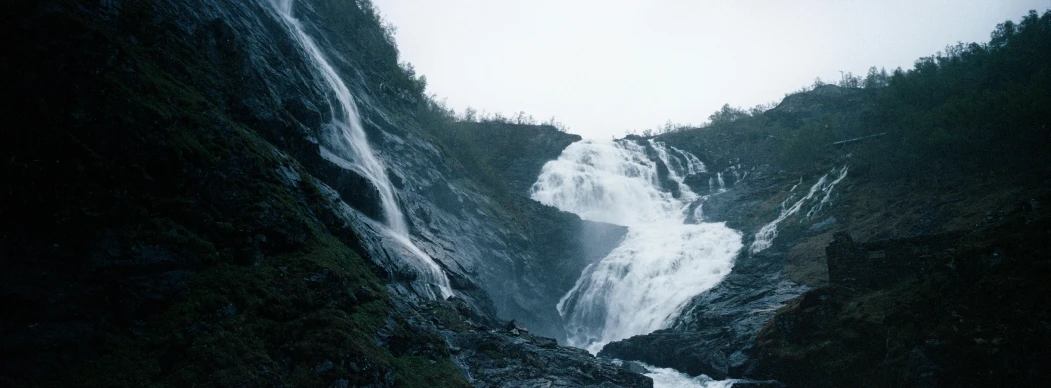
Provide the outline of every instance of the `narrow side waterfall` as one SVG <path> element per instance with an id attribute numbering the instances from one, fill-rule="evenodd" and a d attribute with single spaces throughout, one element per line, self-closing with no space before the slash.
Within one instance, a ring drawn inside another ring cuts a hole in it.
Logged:
<path id="1" fill-rule="evenodd" d="M 684 224 L 693 203 L 704 199 L 693 192 L 682 180 L 690 174 L 706 171 L 704 165 L 693 155 L 658 142 L 642 144 L 627 140 L 577 142 L 566 148 L 558 159 L 547 163 L 531 189 L 531 197 L 540 202 L 576 214 L 585 219 L 628 226 L 629 230 L 623 241 L 607 257 L 585 269 L 573 288 L 561 299 L 557 307 L 565 322 L 570 344 L 596 353 L 607 343 L 667 327 L 691 298 L 713 287 L 729 274 L 736 254 L 743 247 L 741 234 L 720 223 Z M 659 163 L 667 167 L 666 179 L 661 177 Z M 679 185 L 673 191 L 666 186 Z"/>
<path id="2" fill-rule="evenodd" d="M 448 278 L 434 260 L 421 250 L 411 241 L 405 217 L 397 203 L 394 191 L 381 159 L 377 158 L 369 144 L 358 113 L 352 94 L 315 42 L 304 30 L 299 20 L 292 15 L 294 0 L 271 0 L 271 4 L 309 57 L 334 95 L 335 101 L 329 100 L 329 107 L 332 113 L 332 121 L 325 124 L 322 136 L 322 156 L 329 161 L 356 172 L 371 182 L 379 192 L 385 217 L 386 233 L 410 252 L 414 262 L 408 263 L 416 276 L 416 282 L 424 285 L 418 292 L 432 298 L 452 296 Z"/>
<path id="3" fill-rule="evenodd" d="M 788 202 L 794 199 L 794 195 L 790 196 L 781 203 L 779 216 L 771 222 L 765 225 L 757 232 L 749 249 L 753 255 L 771 247 L 778 233 L 778 224 L 797 212 L 810 201 L 811 207 L 806 215 L 807 219 L 814 217 L 830 200 L 831 193 L 835 186 L 847 176 L 848 167 L 844 166 L 838 170 L 838 178 L 828 183 L 828 174 L 823 175 L 809 190 L 807 194 L 794 202 L 791 206 L 786 207 Z M 815 199 L 818 193 L 824 193 L 820 200 Z M 794 192 L 799 183 L 790 188 L 790 192 Z"/>

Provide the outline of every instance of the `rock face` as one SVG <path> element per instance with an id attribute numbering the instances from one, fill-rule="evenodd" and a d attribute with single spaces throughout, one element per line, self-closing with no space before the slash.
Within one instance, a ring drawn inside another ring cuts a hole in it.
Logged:
<path id="1" fill-rule="evenodd" d="M 843 87 L 829 84 L 816 87 L 810 92 L 792 94 L 785 97 L 776 107 L 765 112 L 766 115 L 789 126 L 797 127 L 808 121 L 827 115 L 839 116 L 841 120 L 850 120 L 863 112 L 874 103 L 874 97 L 878 94 L 878 90 Z"/>
<path id="2" fill-rule="evenodd" d="M 601 386 L 632 387 L 653 387 L 651 379 L 623 367 L 601 361 L 582 349 L 566 347 L 558 347 L 554 339 L 534 336 L 526 333 L 517 334 L 502 330 L 476 330 L 463 332 L 446 331 L 444 334 L 452 347 L 453 357 L 469 369 L 472 384 L 479 387 L 530 387 L 541 386 L 564 387 L 597 387 Z"/>
<path id="3" fill-rule="evenodd" d="M 449 343 L 453 346 L 454 358 L 469 366 L 473 385 L 480 387 L 530 387 L 541 386 L 566 387 L 653 387 L 652 379 L 619 366 L 600 361 L 585 351 L 577 348 L 557 347 L 554 339 L 533 336 L 528 334 L 513 336 L 497 331 L 476 331 L 467 333 L 446 333 Z"/>
<path id="4" fill-rule="evenodd" d="M 21 38 L 1 63 L 6 74 L 17 74 L 4 88 L 24 97 L 11 108 L 40 120 L 29 127 L 21 124 L 0 135 L 9 189 L 0 194 L 0 298 L 9 312 L 0 317 L 1 385 L 129 386 L 150 384 L 229 386 L 465 386 L 474 366 L 451 355 L 449 327 L 412 292 L 413 274 L 403 267 L 405 253 L 391 247 L 374 225 L 383 218 L 376 183 L 322 155 L 334 114 L 325 82 L 266 1 L 239 2 L 166 0 L 154 2 L 110 1 L 18 4 L 4 14 L 3 32 Z M 548 127 L 483 125 L 471 134 L 514 142 L 488 141 L 501 154 L 493 172 L 504 186 L 489 187 L 469 169 L 478 167 L 429 136 L 417 82 L 397 66 L 397 54 L 367 2 L 302 1 L 294 8 L 356 98 L 370 143 L 386 167 L 416 244 L 447 272 L 461 312 L 476 328 L 500 327 L 501 319 L 516 319 L 537 334 L 563 337 L 554 304 L 573 283 L 567 276 L 548 276 L 551 267 L 572 275 L 601 256 L 624 234 L 623 228 L 581 221 L 575 216 L 521 200 L 541 166 L 577 138 Z M 543 339 L 516 345 L 509 334 L 463 339 L 470 346 L 496 342 L 537 352 L 561 367 L 506 375 L 478 366 L 491 384 L 506 378 L 578 384 L 646 386 L 648 379 Z"/>
<path id="5" fill-rule="evenodd" d="M 784 263 L 784 256 L 762 254 L 739 258 L 732 273 L 719 285 L 695 298 L 671 328 L 609 344 L 598 355 L 606 357 L 641 361 L 656 366 L 673 368 L 692 375 L 703 374 L 716 379 L 750 376 L 753 366 L 751 360 L 752 342 L 759 331 L 774 314 L 773 308 L 798 295 L 805 289 L 789 281 L 779 272 Z"/>
<path id="6" fill-rule="evenodd" d="M 1048 245 L 1033 240 L 1047 234 L 1050 213 L 1025 208 L 1024 204 L 989 225 L 964 233 L 864 243 L 854 242 L 840 234 L 829 246 L 830 266 L 869 262 L 874 248 L 885 248 L 887 261 L 923 263 L 919 266 L 870 266 L 865 276 L 831 276 L 831 285 L 809 291 L 780 310 L 758 337 L 756 375 L 770 377 L 800 387 L 830 387 L 848 384 L 918 386 L 996 385 L 1041 386 L 1051 380 L 1045 369 L 1036 365 L 1048 354 L 1048 329 L 1047 325 L 1048 309 L 1039 307 L 1051 293 L 1046 285 Z"/>
<path id="7" fill-rule="evenodd" d="M 0 62 L 5 90 L 18 97 L 8 108 L 24 117 L 0 133 L 6 190 L 0 190 L 0 319 L 0 386 L 650 386 L 650 380 L 609 360 L 557 345 L 565 336 L 555 305 L 585 267 L 604 257 L 626 233 L 624 227 L 587 221 L 526 199 L 541 166 L 579 138 L 544 126 L 451 122 L 423 95 L 423 81 L 401 66 L 391 38 L 368 1 L 299 0 L 293 10 L 354 97 L 369 144 L 385 169 L 414 243 L 447 274 L 455 298 L 433 301 L 421 296 L 406 258 L 416 253 L 397 247 L 383 229 L 382 182 L 324 156 L 335 135 L 329 123 L 343 117 L 320 71 L 266 1 L 96 1 L 19 2 L 6 9 L 0 31 L 14 39 Z M 759 376 L 806 384 L 813 375 L 838 385 L 1004 384 L 1047 385 L 1041 360 L 1048 358 L 1046 208 L 1047 196 L 1032 196 L 1028 209 L 986 215 L 981 232 L 946 247 L 929 235 L 974 224 L 975 201 L 923 193 L 926 182 L 888 188 L 880 182 L 847 182 L 802 213 L 784 219 L 767 250 L 741 253 L 732 272 L 721 284 L 691 301 L 669 329 L 611 344 L 601 354 L 718 377 Z M 849 144 L 826 156 L 806 171 L 786 171 L 775 163 L 779 139 L 737 122 L 732 131 L 667 133 L 661 140 L 701 157 L 711 171 L 686 178 L 710 196 L 702 209 L 707 221 L 725 222 L 751 239 L 825 172 L 849 163 Z M 763 118 L 792 128 L 825 115 L 855 121 L 872 98 L 869 92 L 827 86 L 788 98 Z M 816 288 L 790 303 L 768 324 L 777 306 L 806 290 L 793 266 L 828 268 L 806 282 Z M 826 242 L 841 231 L 854 232 L 861 244 L 838 237 L 824 266 Z M 677 191 L 664 165 L 659 178 L 668 191 Z"/>
<path id="8" fill-rule="evenodd" d="M 641 368 L 632 369 L 630 364 L 614 364 L 605 359 L 597 358 L 581 349 L 559 346 L 554 339 L 531 334 L 528 328 L 514 321 L 496 327 L 476 324 L 478 322 L 464 313 L 470 314 L 469 309 L 461 300 L 453 299 L 445 302 L 428 302 L 421 307 L 424 313 L 432 317 L 432 322 L 443 328 L 441 334 L 449 345 L 450 356 L 464 372 L 470 384 L 477 387 L 528 387 L 541 386 L 564 387 L 653 387 L 652 379 L 640 374 L 648 372 Z"/>
<path id="9" fill-rule="evenodd" d="M 852 164 L 851 150 L 830 145 L 807 167 L 800 169 L 781 164 L 779 154 L 782 140 L 774 135 L 813 123 L 835 122 L 834 136 L 850 136 L 865 108 L 872 104 L 878 92 L 827 86 L 789 97 L 776 107 L 752 119 L 661 135 L 659 139 L 674 147 L 694 153 L 709 166 L 707 179 L 723 177 L 725 191 L 714 185 L 701 209 L 706 222 L 724 222 L 743 233 L 745 246 L 750 248 L 761 228 L 780 218 L 770 246 L 756 253 L 746 248 L 737 257 L 732 272 L 722 283 L 693 299 L 669 328 L 607 345 L 600 355 L 678 369 L 691 374 L 705 374 L 715 378 L 756 376 L 756 337 L 781 306 L 812 288 L 828 284 L 830 278 L 849 287 L 879 286 L 909 278 L 931 266 L 932 258 L 942 253 L 957 235 L 948 232 L 976 222 L 974 207 L 996 206 L 1004 200 L 991 195 L 1002 188 L 976 179 L 934 187 L 878 179 L 853 170 L 831 192 L 821 189 L 794 214 L 785 213 L 823 178 L 836 178 L 831 172 Z M 874 242 L 828 246 L 838 232 L 857 233 Z M 704 176 L 687 180 L 694 185 L 704 184 Z"/>
<path id="10" fill-rule="evenodd" d="M 492 139 L 487 146 L 496 157 L 485 161 L 475 160 L 503 179 L 486 183 L 506 186 L 482 188 L 475 184 L 465 184 L 473 179 L 468 171 L 457 169 L 446 156 L 420 138 L 407 134 L 389 147 L 398 152 L 386 156 L 402 186 L 401 195 L 414 235 L 420 236 L 416 244 L 457 278 L 469 279 L 492 299 L 496 312 L 502 319 L 517 319 L 538 333 L 564 341 L 565 335 L 555 307 L 559 298 L 571 288 L 576 275 L 587 265 L 602 258 L 627 231 L 622 227 L 585 221 L 574 215 L 527 200 L 528 189 L 546 161 L 557 157 L 563 147 L 580 138 L 559 132 L 553 128 L 495 124 L 489 126 L 478 124 L 473 129 L 478 139 Z M 381 157 L 388 154 L 380 147 Z"/>
<path id="11" fill-rule="evenodd" d="M 758 253 L 745 250 L 737 256 L 732 273 L 720 284 L 693 299 L 668 329 L 608 344 L 599 354 L 715 377 L 777 378 L 792 386 L 820 385 L 814 381 L 836 381 L 828 386 L 859 385 L 854 377 L 865 363 L 880 364 L 889 342 L 904 348 L 897 361 L 887 361 L 884 369 L 861 379 L 877 386 L 911 385 L 932 379 L 950 386 L 976 381 L 973 375 L 955 380 L 930 371 L 942 365 L 967 363 L 939 349 L 940 362 L 915 328 L 949 324 L 947 309 L 960 314 L 963 305 L 974 308 L 961 294 L 974 292 L 976 273 L 955 281 L 937 280 L 945 274 L 932 269 L 977 262 L 1006 263 L 993 242 L 973 240 L 969 248 L 990 247 L 985 259 L 953 263 L 948 257 L 961 257 L 960 230 L 989 227 L 1000 220 L 1015 201 L 1038 198 L 1047 186 L 1046 179 L 1029 171 L 1016 177 L 946 176 L 922 180 L 880 176 L 854 168 L 853 145 L 827 145 L 805 169 L 780 163 L 778 134 L 812 124 L 833 123 L 834 139 L 851 138 L 878 92 L 826 86 L 786 98 L 780 105 L 752 119 L 660 135 L 660 140 L 696 155 L 708 165 L 709 176 L 736 177 L 726 191 L 714 189 L 701 208 L 706 222 L 724 222 L 743 233 L 748 248 L 761 229 L 790 209 L 828 171 L 849 165 L 850 174 L 830 192 L 820 192 L 818 202 L 810 202 L 778 223 L 772 245 Z M 1029 303 L 1044 290 L 1035 286 L 1032 293 L 1018 291 L 996 275 L 984 284 Z M 1024 307 L 1009 316 L 1035 324 L 1045 310 Z M 986 310 L 982 325 L 1008 325 Z M 1044 248 L 1036 244 L 1016 244 L 1031 255 Z M 890 379 L 891 371 L 905 371 L 907 381 Z M 1042 381 L 1034 374 L 1016 381 Z M 701 185 L 704 178 L 697 176 L 687 182 Z M 841 233 L 849 233 L 857 239 L 849 242 Z M 1037 356 L 1026 352 L 1025 363 Z M 936 298 L 954 301 L 943 305 Z M 983 333 L 979 342 L 990 343 Z M 880 305 L 868 305 L 877 298 Z M 863 309 L 852 303 L 866 303 Z"/>
<path id="12" fill-rule="evenodd" d="M 747 170 L 748 174 L 736 173 L 745 178 L 735 182 L 729 190 L 713 192 L 702 206 L 705 222 L 726 222 L 731 227 L 743 231 L 745 248 L 736 258 L 732 272 L 717 286 L 695 297 L 683 310 L 670 328 L 608 344 L 599 354 L 606 357 L 641 361 L 656 366 L 673 368 L 692 375 L 703 374 L 716 379 L 748 377 L 754 369 L 753 344 L 756 336 L 780 305 L 804 292 L 807 288 L 791 281 L 783 271 L 788 261 L 788 251 L 812 221 L 792 218 L 799 221 L 783 225 L 774 246 L 755 255 L 747 251 L 760 227 L 777 217 L 777 203 L 785 198 L 784 192 L 798 180 L 778 174 L 766 165 Z M 734 176 L 735 171 L 727 169 L 723 175 Z M 679 148 L 690 144 L 668 143 Z"/>
<path id="13" fill-rule="evenodd" d="M 496 157 L 485 160 L 451 160 L 449 151 L 423 137 L 428 125 L 404 113 L 410 102 L 404 90 L 390 90 L 391 82 L 366 75 L 364 70 L 374 68 L 365 57 L 333 62 L 357 100 L 371 146 L 387 167 L 417 246 L 434 259 L 455 280 L 454 285 L 476 309 L 492 310 L 503 319 L 518 319 L 543 334 L 561 339 L 565 337 L 553 305 L 569 287 L 564 279 L 547 276 L 551 263 L 573 275 L 604 255 L 625 232 L 619 228 L 582 221 L 572 215 L 540 208 L 522 199 L 544 163 L 556 157 L 564 147 L 580 138 L 548 127 L 477 124 L 467 129 L 478 146 L 491 150 Z M 238 102 L 243 119 L 267 130 L 269 141 L 286 147 L 314 175 L 337 190 L 347 203 L 371 219 L 381 219 L 375 189 L 359 176 L 318 156 L 319 143 L 324 144 L 325 130 L 322 126 L 330 118 L 317 73 L 295 58 L 303 57 L 263 14 L 247 21 L 221 4 L 214 15 L 195 15 L 202 20 L 242 19 L 215 41 L 228 42 L 226 35 L 239 37 L 248 65 L 267 99 L 243 101 L 238 95 L 227 98 Z M 295 11 L 305 23 L 308 30 L 321 36 L 322 48 L 330 58 L 339 58 L 346 53 L 362 55 L 361 42 L 351 42 L 328 34 L 329 29 L 352 28 L 352 15 L 338 16 L 341 10 L 327 2 L 297 1 Z M 384 268 L 389 280 L 412 280 L 395 264 L 404 259 L 388 249 L 370 233 L 364 233 L 366 251 Z M 478 180 L 477 165 L 485 166 L 503 177 L 506 187 L 479 187 L 490 182 Z M 276 55 L 287 55 L 293 63 L 285 65 L 301 73 L 274 66 Z M 356 230 L 368 230 L 371 226 L 362 218 L 352 218 Z M 575 238 L 586 230 L 595 238 L 583 240 Z M 286 107 L 289 117 L 272 114 Z M 493 199 L 494 195 L 509 195 L 509 200 Z"/>

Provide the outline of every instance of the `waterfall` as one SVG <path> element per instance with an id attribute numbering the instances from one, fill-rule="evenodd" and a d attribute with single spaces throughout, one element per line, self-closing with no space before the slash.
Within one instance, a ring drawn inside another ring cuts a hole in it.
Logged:
<path id="1" fill-rule="evenodd" d="M 335 101 L 329 101 L 329 107 L 332 112 L 332 121 L 324 125 L 321 155 L 328 160 L 363 176 L 378 190 L 385 219 L 385 233 L 411 253 L 409 264 L 416 276 L 416 282 L 425 286 L 419 292 L 430 298 L 443 298 L 453 295 L 448 279 L 434 260 L 421 250 L 411 241 L 405 217 L 398 205 L 395 194 L 384 165 L 370 147 L 352 94 L 315 42 L 304 30 L 301 23 L 292 14 L 293 0 L 271 0 L 271 5 L 316 67 L 326 85 L 335 97 Z M 434 293 L 432 288 L 437 288 L 438 294 Z"/>
<path id="2" fill-rule="evenodd" d="M 648 142 L 650 147 L 657 153 L 659 159 L 663 161 L 669 169 L 670 178 L 680 183 L 688 175 L 706 172 L 704 164 L 695 156 L 689 153 L 650 139 Z"/>
<path id="3" fill-rule="evenodd" d="M 545 164 L 530 193 L 534 200 L 576 214 L 585 219 L 623 225 L 629 229 L 624 239 L 608 256 L 586 268 L 572 289 L 556 305 L 567 327 L 569 344 L 597 353 L 606 343 L 668 327 L 691 298 L 715 286 L 730 272 L 735 255 L 742 248 L 741 235 L 721 223 L 684 224 L 694 202 L 704 200 L 682 182 L 687 175 L 706 171 L 702 162 L 689 153 L 651 141 L 644 146 L 632 141 L 585 141 L 572 144 L 564 150 L 558 159 Z M 647 156 L 647 146 L 668 168 L 668 178 L 678 184 L 681 194 L 678 198 L 662 188 L 656 161 Z"/>
<path id="4" fill-rule="evenodd" d="M 831 182 L 827 182 L 828 174 L 823 175 L 809 190 L 807 194 L 795 202 L 789 207 L 785 207 L 788 202 L 795 197 L 791 196 L 784 200 L 780 206 L 779 216 L 771 222 L 763 226 L 756 234 L 750 248 L 750 253 L 754 254 L 762 251 L 772 246 L 773 241 L 776 237 L 778 232 L 777 228 L 778 224 L 797 212 L 809 201 L 815 198 L 816 193 L 824 193 L 824 195 L 817 203 L 813 205 L 806 215 L 807 219 L 812 218 L 829 202 L 832 191 L 835 186 L 846 177 L 848 170 L 847 165 L 839 169 L 839 176 Z M 796 184 L 788 191 L 793 192 L 799 184 Z"/>

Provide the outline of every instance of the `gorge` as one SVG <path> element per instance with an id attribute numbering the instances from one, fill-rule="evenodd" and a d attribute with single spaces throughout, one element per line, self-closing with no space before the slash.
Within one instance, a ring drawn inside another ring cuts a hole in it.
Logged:
<path id="1" fill-rule="evenodd" d="M 1047 284 L 1050 189 L 1051 13 L 1027 15 L 1017 27 L 998 27 L 991 42 L 927 61 L 871 85 L 814 85 L 761 112 L 729 111 L 701 127 L 609 140 L 582 139 L 552 126 L 458 118 L 426 94 L 426 81 L 400 62 L 391 34 L 369 1 L 313 0 L 102 0 L 59 0 L 13 4 L 4 14 L 4 35 L 18 36 L 2 63 L 11 117 L 25 117 L 0 134 L 6 188 L 0 195 L 1 386 L 638 386 L 878 386 L 1039 385 L 1051 379 L 1039 362 L 1051 351 Z"/>

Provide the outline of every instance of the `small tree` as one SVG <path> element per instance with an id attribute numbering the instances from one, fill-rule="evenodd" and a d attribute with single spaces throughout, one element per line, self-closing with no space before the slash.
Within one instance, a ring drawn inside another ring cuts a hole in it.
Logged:
<path id="1" fill-rule="evenodd" d="M 462 118 L 462 121 L 469 122 L 476 122 L 477 118 L 477 112 L 474 108 L 470 107 L 466 107 L 464 111 Z"/>
<path id="2" fill-rule="evenodd" d="M 885 68 L 878 69 L 874 66 L 868 70 L 867 75 L 864 80 L 863 85 L 866 88 L 882 88 L 888 86 L 889 82 L 889 76 Z"/>
<path id="3" fill-rule="evenodd" d="M 532 115 L 528 115 L 523 111 L 519 111 L 513 118 L 511 121 L 516 124 L 523 125 L 535 125 L 536 121 Z"/>
<path id="4" fill-rule="evenodd" d="M 712 125 L 723 123 L 731 123 L 742 118 L 748 117 L 748 113 L 742 109 L 729 106 L 729 104 L 725 104 L 722 108 L 709 116 L 709 120 Z"/>
<path id="5" fill-rule="evenodd" d="M 838 84 L 839 86 L 844 87 L 853 88 L 857 88 L 861 87 L 862 80 L 860 76 L 856 76 L 849 72 L 845 72 L 845 73 L 841 71 L 841 79 Z"/>
<path id="6" fill-rule="evenodd" d="M 540 124 L 543 125 L 551 126 L 562 132 L 567 132 L 568 128 L 567 126 L 566 126 L 562 123 L 556 120 L 557 119 L 553 116 L 546 121 Z"/>

